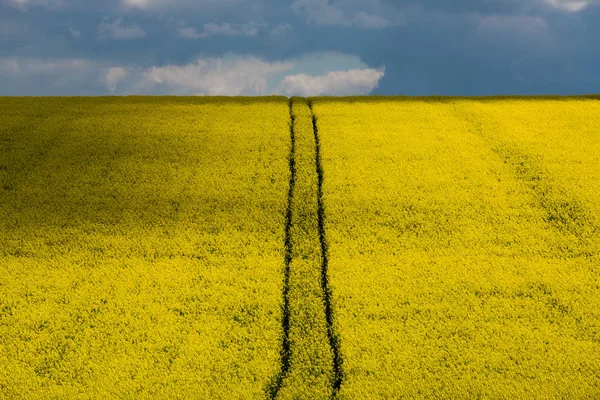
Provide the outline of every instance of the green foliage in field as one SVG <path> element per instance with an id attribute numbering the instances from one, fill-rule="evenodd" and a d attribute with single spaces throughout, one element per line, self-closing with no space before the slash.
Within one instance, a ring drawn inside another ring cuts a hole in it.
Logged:
<path id="1" fill-rule="evenodd" d="M 0 398 L 261 398 L 279 367 L 284 227 L 288 185 L 289 112 L 287 99 L 112 98 L 14 99 L 0 99 L 0 371 Z"/>
<path id="2" fill-rule="evenodd" d="M 325 180 L 324 186 L 330 253 L 329 267 L 346 374 L 339 398 L 600 398 L 600 242 L 599 217 L 600 193 L 599 142 L 600 102 L 592 99 L 462 99 L 324 99 L 315 101 L 314 109 L 319 118 Z"/>

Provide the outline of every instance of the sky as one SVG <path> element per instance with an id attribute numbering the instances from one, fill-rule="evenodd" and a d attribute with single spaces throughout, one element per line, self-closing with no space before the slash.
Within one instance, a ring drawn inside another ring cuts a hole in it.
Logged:
<path id="1" fill-rule="evenodd" d="M 0 95 L 120 95 L 139 94 L 162 95 L 367 95 L 449 95 L 456 96 L 530 94 L 600 94 L 600 0 L 233 0 L 0 0 Z"/>

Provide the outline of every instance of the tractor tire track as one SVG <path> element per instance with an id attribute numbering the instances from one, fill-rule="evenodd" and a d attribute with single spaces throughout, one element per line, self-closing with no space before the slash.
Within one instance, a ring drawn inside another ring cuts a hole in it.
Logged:
<path id="1" fill-rule="evenodd" d="M 339 347 L 339 338 L 334 328 L 332 294 L 328 279 L 328 250 L 325 232 L 325 216 L 323 200 L 323 169 L 321 164 L 320 147 L 317 126 L 317 119 L 312 110 L 312 104 L 303 98 L 294 98 L 289 101 L 291 150 L 289 155 L 290 179 L 285 227 L 284 271 L 282 317 L 282 334 L 280 354 L 280 368 L 278 374 L 272 378 L 266 394 L 270 399 L 331 399 L 336 397 L 342 382 L 341 357 Z"/>
<path id="2" fill-rule="evenodd" d="M 289 335 L 290 331 L 290 300 L 289 296 L 290 280 L 290 273 L 292 258 L 292 242 L 291 237 L 293 200 L 296 176 L 295 149 L 295 139 L 294 124 L 295 118 L 292 111 L 292 100 L 290 99 L 289 103 L 290 125 L 290 139 L 291 143 L 290 152 L 288 159 L 290 173 L 284 233 L 284 272 L 282 318 L 282 340 L 280 354 L 280 370 L 268 389 L 268 394 L 271 399 L 275 399 L 280 391 L 283 381 L 287 375 L 289 370 L 291 353 Z"/>
<path id="3" fill-rule="evenodd" d="M 323 188 L 324 176 L 322 162 L 322 154 L 318 129 L 317 118 L 314 112 L 312 101 L 308 101 L 308 105 L 311 113 L 316 152 L 316 169 L 318 180 L 317 193 L 318 211 L 319 238 L 321 246 L 322 261 L 321 270 L 321 285 L 323 293 L 323 300 L 325 307 L 325 314 L 327 325 L 327 329 L 329 344 L 332 350 L 333 356 L 334 379 L 333 380 L 333 398 L 337 395 L 341 386 L 343 378 L 343 361 L 340 348 L 340 337 L 335 328 L 334 321 L 334 313 L 332 301 L 332 290 L 329 283 L 328 243 L 326 239 L 325 220 L 325 210 L 323 198 Z"/>

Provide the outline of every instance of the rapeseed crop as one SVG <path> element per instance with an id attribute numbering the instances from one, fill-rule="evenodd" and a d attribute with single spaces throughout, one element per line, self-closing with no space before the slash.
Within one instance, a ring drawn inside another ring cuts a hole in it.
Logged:
<path id="1" fill-rule="evenodd" d="M 600 100 L 580 98 L 571 99 L 552 98 L 544 100 L 511 99 L 502 101 L 488 102 L 461 101 L 456 103 L 457 112 L 470 122 L 473 132 L 478 133 L 491 143 L 494 151 L 508 163 L 517 164 L 518 171 L 523 179 L 528 179 L 538 199 L 547 210 L 547 218 L 566 235 L 571 235 L 574 240 L 598 239 L 596 235 L 600 222 L 600 135 Z"/>
<path id="2" fill-rule="evenodd" d="M 124 98 L 0 99 L 0 366 L 0 398 L 262 398 L 279 369 L 284 245 L 284 224 L 289 178 L 289 110 L 286 98 L 245 99 L 151 98 Z"/>
<path id="3" fill-rule="evenodd" d="M 0 98 L 0 366 L 0 398 L 275 398 L 280 399 L 447 398 L 451 399 L 564 398 L 600 398 L 600 149 L 600 102 L 593 98 L 261 98 L 124 98 Z"/>
<path id="4" fill-rule="evenodd" d="M 319 120 L 324 173 L 324 199 L 328 217 L 326 227 L 329 239 L 329 267 L 345 374 L 339 398 L 494 398 L 600 398 L 600 291 L 598 210 L 600 186 L 598 134 L 600 102 L 592 99 L 348 99 L 314 99 L 314 109 Z"/>

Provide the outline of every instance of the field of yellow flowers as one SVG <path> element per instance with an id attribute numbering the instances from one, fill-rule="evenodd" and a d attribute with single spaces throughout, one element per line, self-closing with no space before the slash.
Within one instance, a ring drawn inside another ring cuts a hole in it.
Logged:
<path id="1" fill-rule="evenodd" d="M 374 99 L 316 99 L 314 108 L 318 118 L 325 175 L 324 192 L 330 253 L 329 270 L 345 372 L 339 398 L 551 399 L 556 398 L 600 398 L 600 100 L 583 98 L 509 99 Z"/>
<path id="2" fill-rule="evenodd" d="M 204 398 L 217 399 L 438 399 L 600 399 L 600 97 L 413 98 L 393 97 L 271 98 L 192 97 L 52 98 L 0 98 L 0 399 Z"/>
<path id="3" fill-rule="evenodd" d="M 259 398 L 279 369 L 284 221 L 288 189 L 289 111 L 287 98 L 243 100 L 123 98 L 119 99 L 66 98 L 62 99 L 0 99 L 0 354 L 0 398 L 55 399 L 84 398 Z"/>

